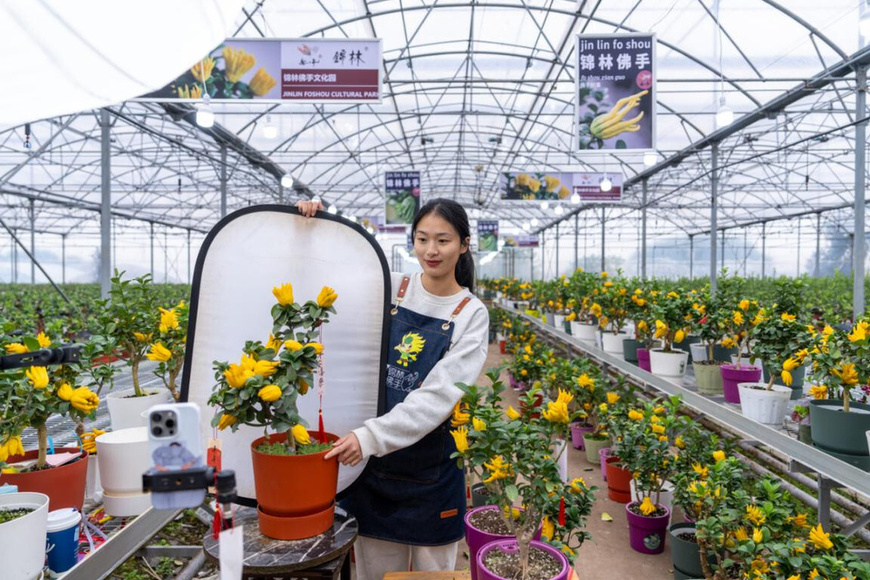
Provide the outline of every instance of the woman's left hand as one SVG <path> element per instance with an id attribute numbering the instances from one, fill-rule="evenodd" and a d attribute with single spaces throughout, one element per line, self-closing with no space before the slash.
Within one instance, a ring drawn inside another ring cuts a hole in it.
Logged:
<path id="1" fill-rule="evenodd" d="M 353 467 L 358 464 L 362 459 L 362 451 L 358 439 L 354 433 L 350 433 L 334 442 L 333 447 L 324 457 L 325 460 L 337 455 L 339 463 Z"/>

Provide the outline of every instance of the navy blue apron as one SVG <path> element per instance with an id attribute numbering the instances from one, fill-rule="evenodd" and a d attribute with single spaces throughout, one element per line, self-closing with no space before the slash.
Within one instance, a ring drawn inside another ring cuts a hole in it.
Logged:
<path id="1" fill-rule="evenodd" d="M 455 542 L 464 536 L 463 520 L 466 503 L 464 473 L 449 456 L 456 451 L 449 419 L 414 444 L 381 457 L 370 457 L 367 469 L 353 492 L 340 504 L 358 519 L 360 535 L 406 544 L 435 546 Z M 448 350 L 454 328 L 453 320 L 471 298 L 466 297 L 460 302 L 447 321 L 418 314 L 401 306 L 410 278 L 404 277 L 392 310 L 386 385 L 386 413 L 402 402 L 409 393 L 421 385 L 431 370 Z"/>

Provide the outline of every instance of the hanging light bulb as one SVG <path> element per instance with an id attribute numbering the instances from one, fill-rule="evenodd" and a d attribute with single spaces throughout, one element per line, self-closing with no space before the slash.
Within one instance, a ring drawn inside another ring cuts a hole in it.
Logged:
<path id="1" fill-rule="evenodd" d="M 281 183 L 282 187 L 289 189 L 293 187 L 295 181 L 293 177 L 289 173 L 285 173 L 281 179 Z"/>
<path id="2" fill-rule="evenodd" d="M 605 173 L 605 176 L 600 183 L 600 190 L 603 192 L 609 192 L 612 188 L 613 184 L 609 177 Z"/>
<path id="3" fill-rule="evenodd" d="M 652 151 L 644 153 L 643 158 L 643 163 L 645 167 L 650 167 L 656 164 L 657 158 L 657 152 Z"/>
<path id="4" fill-rule="evenodd" d="M 542 210 L 547 210 L 549 207 L 549 202 L 545 200 L 541 202 L 540 206 Z"/>
<path id="5" fill-rule="evenodd" d="M 530 223 L 532 227 L 537 227 L 537 226 L 539 222 L 537 218 L 533 218 Z"/>
<path id="6" fill-rule="evenodd" d="M 723 94 L 719 101 L 719 109 L 716 115 L 716 119 L 717 127 L 721 128 L 731 124 L 734 119 L 734 111 L 726 105 L 726 98 Z"/>
<path id="7" fill-rule="evenodd" d="M 349 215 L 347 219 L 352 222 L 357 224 L 358 220 L 355 215 Z"/>
<path id="8" fill-rule="evenodd" d="M 331 204 L 328 208 L 327 210 L 330 214 L 334 215 L 338 213 L 338 208 L 335 204 Z"/>
<path id="9" fill-rule="evenodd" d="M 564 212 L 564 210 L 562 206 L 561 205 L 557 205 L 555 209 L 555 213 L 557 216 L 561 216 Z"/>
<path id="10" fill-rule="evenodd" d="M 196 112 L 195 117 L 195 121 L 198 126 L 202 128 L 212 128 L 215 122 L 215 116 L 210 105 L 210 95 L 205 94 L 202 102 L 195 105 Z"/>
<path id="11" fill-rule="evenodd" d="M 271 119 L 271 115 L 267 115 L 265 122 L 262 129 L 263 137 L 270 140 L 274 139 L 278 137 L 278 127 L 273 123 Z"/>
<path id="12" fill-rule="evenodd" d="M 531 226 L 529 222 L 525 222 L 522 227 L 523 230 L 528 232 L 531 228 Z"/>

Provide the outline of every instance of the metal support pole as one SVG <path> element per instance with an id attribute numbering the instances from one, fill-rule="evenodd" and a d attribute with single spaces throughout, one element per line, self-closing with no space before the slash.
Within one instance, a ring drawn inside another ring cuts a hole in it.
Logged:
<path id="1" fill-rule="evenodd" d="M 826 532 L 830 532 L 830 518 L 831 490 L 835 486 L 833 481 L 819 474 L 818 477 L 818 521 Z"/>
<path id="2" fill-rule="evenodd" d="M 559 236 L 559 225 L 558 222 L 555 226 L 555 269 L 554 276 L 557 277 L 560 275 L 560 265 Z"/>
<path id="3" fill-rule="evenodd" d="M 601 270 L 602 272 L 606 271 L 605 256 L 606 243 L 605 238 L 605 207 L 601 207 Z"/>
<path id="4" fill-rule="evenodd" d="M 800 232 L 801 220 L 799 216 L 797 219 L 797 237 L 796 260 L 796 277 L 800 277 L 800 272 L 801 238 L 801 230 Z"/>
<path id="5" fill-rule="evenodd" d="M 689 236 L 690 248 L 690 270 L 689 274 L 690 280 L 694 278 L 693 272 L 694 262 L 694 236 Z"/>
<path id="6" fill-rule="evenodd" d="M 66 284 L 65 276 L 66 260 L 66 240 L 67 234 L 62 234 L 62 278 L 61 283 Z"/>
<path id="7" fill-rule="evenodd" d="M 579 214 L 575 214 L 574 227 L 575 231 L 574 240 L 574 271 L 576 271 L 579 266 L 579 236 Z"/>
<path id="8" fill-rule="evenodd" d="M 641 232 L 641 279 L 646 280 L 647 278 L 647 214 L 648 192 L 648 179 L 644 179 L 642 182 L 642 187 Z"/>
<path id="9" fill-rule="evenodd" d="M 530 256 L 530 280 L 534 280 L 534 258 L 535 250 L 534 246 L 529 248 Z"/>
<path id="10" fill-rule="evenodd" d="M 743 276 L 746 277 L 747 273 L 748 252 L 747 239 L 747 229 L 743 227 Z"/>
<path id="11" fill-rule="evenodd" d="M 761 268 L 761 278 L 764 279 L 766 272 L 766 221 L 762 225 L 762 245 Z"/>
<path id="12" fill-rule="evenodd" d="M 589 233 L 587 227 L 587 219 L 584 214 L 584 270 L 589 270 L 588 259 L 588 235 Z"/>
<path id="13" fill-rule="evenodd" d="M 720 258 L 720 270 L 724 268 L 725 252 L 726 236 L 727 232 L 723 229 L 722 231 L 720 245 L 721 245 Z"/>
<path id="14" fill-rule="evenodd" d="M 11 262 L 12 266 L 11 271 L 11 283 L 17 283 L 17 269 L 18 253 L 17 234 L 17 230 L 13 229 L 10 233 L 13 240 L 12 247 L 12 251 Z"/>
<path id="15" fill-rule="evenodd" d="M 112 262 L 111 231 L 112 222 L 111 215 L 111 183 L 110 146 L 110 117 L 109 112 L 106 108 L 100 110 L 101 120 L 101 217 L 100 223 L 101 231 L 100 278 L 101 294 L 104 299 L 108 297 L 111 284 L 111 266 Z"/>
<path id="16" fill-rule="evenodd" d="M 814 277 L 820 277 L 820 250 L 821 228 L 821 212 L 817 214 L 816 248 L 815 259 L 814 273 Z"/>
<path id="17" fill-rule="evenodd" d="M 865 225 L 865 197 L 866 193 L 865 180 L 866 130 L 866 87 L 867 65 L 860 65 L 856 71 L 856 119 L 860 121 L 855 126 L 855 181 L 853 259 L 853 320 L 857 320 L 864 314 L 865 306 L 864 284 L 865 272 L 865 244 L 866 240 Z"/>
<path id="18" fill-rule="evenodd" d="M 541 280 L 546 280 L 545 269 L 545 232 L 541 230 L 540 237 L 541 263 Z"/>
<path id="19" fill-rule="evenodd" d="M 32 255 L 36 256 L 35 243 L 35 200 L 30 197 L 29 204 L 30 234 L 30 251 Z M 35 284 L 35 263 L 31 260 L 31 284 Z"/>
<path id="20" fill-rule="evenodd" d="M 154 226 L 154 222 L 149 222 L 150 230 L 150 271 L 152 282 L 154 279 Z"/>
<path id="21" fill-rule="evenodd" d="M 711 146 L 712 165 L 711 174 L 711 202 L 710 225 L 710 287 L 711 295 L 715 295 L 717 284 L 716 256 L 717 246 L 717 224 L 718 202 L 718 143 L 714 142 Z"/>
<path id="22" fill-rule="evenodd" d="M 191 284 L 192 280 L 191 261 L 191 231 L 189 228 L 187 231 L 187 272 L 188 284 Z"/>
<path id="23" fill-rule="evenodd" d="M 222 145 L 220 150 L 221 154 L 220 183 L 220 217 L 222 218 L 226 216 L 227 210 L 227 150 L 226 145 Z"/>

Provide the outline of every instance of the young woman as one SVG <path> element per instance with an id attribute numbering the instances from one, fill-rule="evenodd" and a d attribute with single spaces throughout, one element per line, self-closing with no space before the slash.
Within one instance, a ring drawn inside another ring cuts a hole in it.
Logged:
<path id="1" fill-rule="evenodd" d="M 473 295 L 474 265 L 470 250 L 470 230 L 467 214 L 461 205 L 450 199 L 435 199 L 425 204 L 413 219 L 412 234 L 422 273 L 392 276 L 392 300 L 389 357 L 387 361 L 386 413 L 365 423 L 337 441 L 327 457 L 336 456 L 342 464 L 355 465 L 367 457 L 370 464 L 352 494 L 341 504 L 358 519 L 360 534 L 355 546 L 357 580 L 381 580 L 386 571 L 418 570 L 454 570 L 458 541 L 464 536 L 465 488 L 464 472 L 449 457 L 456 447 L 449 433 L 451 414 L 462 393 L 455 383 L 472 383 L 477 379 L 486 359 L 489 317 L 485 306 Z M 300 213 L 311 217 L 322 206 L 317 202 L 298 202 Z"/>

